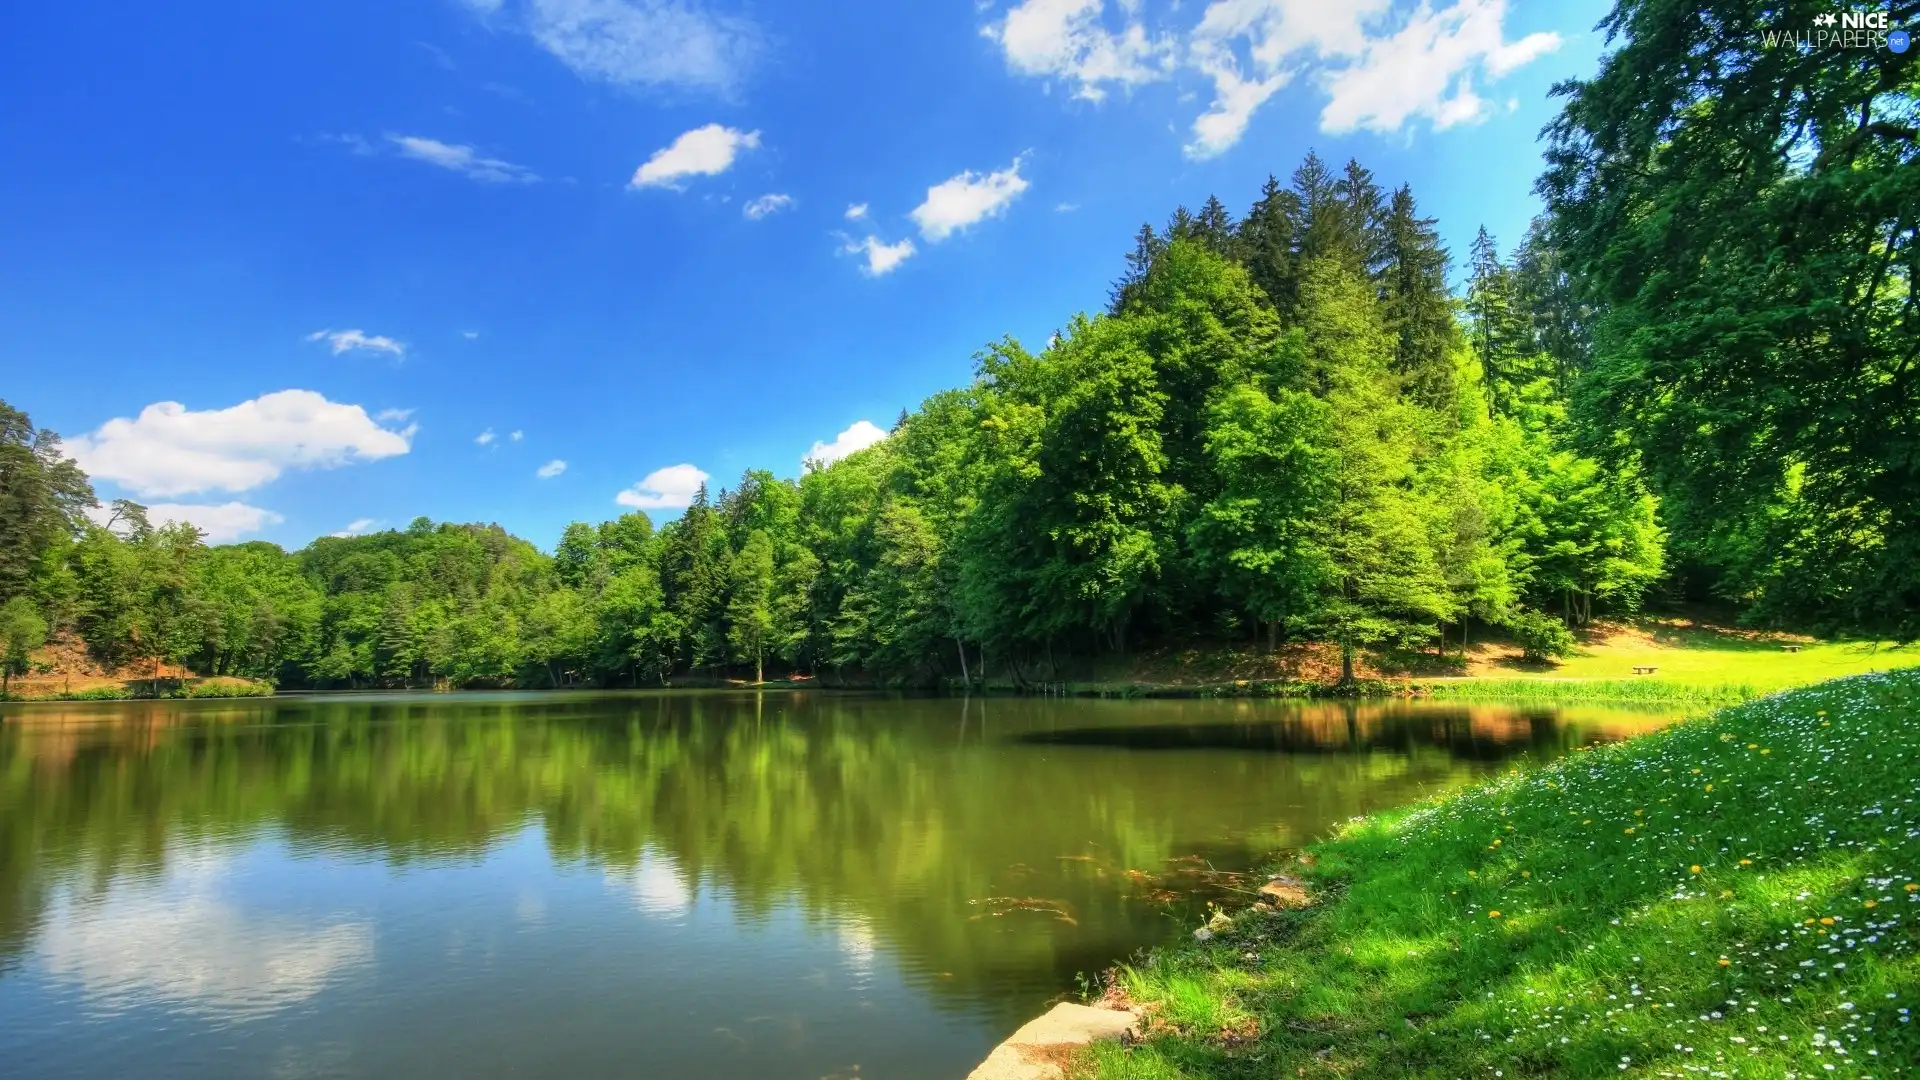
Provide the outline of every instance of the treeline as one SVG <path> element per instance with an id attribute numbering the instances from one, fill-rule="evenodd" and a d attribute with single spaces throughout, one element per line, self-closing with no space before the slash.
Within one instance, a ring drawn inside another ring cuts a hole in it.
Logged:
<path id="1" fill-rule="evenodd" d="M 202 673 L 271 677 L 286 685 L 337 686 L 414 682 L 656 685 L 683 671 L 841 670 L 908 684 L 993 675 L 1033 679 L 1066 656 L 1130 650 L 1145 642 L 1236 639 L 1337 642 L 1348 669 L 1362 650 L 1438 650 L 1473 624 L 1508 626 L 1536 653 L 1554 653 L 1595 612 L 1633 610 L 1663 573 L 1663 530 L 1636 463 L 1583 456 L 1565 402 L 1588 360 L 1587 324 L 1544 229 L 1504 261 L 1483 233 L 1463 302 L 1448 291 L 1448 256 L 1408 188 L 1386 193 L 1357 162 L 1337 172 L 1310 155 L 1285 186 L 1273 179 L 1238 221 L 1215 199 L 1140 233 L 1105 314 L 1077 317 L 1036 354 L 1008 339 L 981 353 L 971 385 L 932 396 L 875 446 L 789 481 L 758 470 L 657 530 L 643 514 L 569 527 L 551 556 L 493 526 L 414 523 L 405 530 L 317 541 L 293 554 L 265 542 L 206 548 L 190 525 L 150 526 L 137 505 L 117 502 L 107 525 L 84 516 L 94 498 L 54 437 L 7 411 L 8 522 L 0 589 L 18 618 L 76 634 L 108 662 L 180 662 Z"/>

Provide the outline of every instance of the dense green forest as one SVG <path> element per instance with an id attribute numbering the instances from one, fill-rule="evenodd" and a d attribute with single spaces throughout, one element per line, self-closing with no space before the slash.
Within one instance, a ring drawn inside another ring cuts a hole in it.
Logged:
<path id="1" fill-rule="evenodd" d="M 1508 254 L 1483 229 L 1450 289 L 1450 257 L 1408 188 L 1387 191 L 1356 161 L 1336 169 L 1312 155 L 1237 218 L 1216 198 L 1140 230 L 1104 313 L 1075 317 L 1037 353 L 1008 338 L 977 355 L 973 381 L 904 413 L 882 443 L 789 481 L 757 470 L 658 529 L 643 514 L 569 527 L 551 555 L 492 526 L 415 522 L 403 531 L 317 541 L 293 554 L 262 542 L 207 548 L 189 525 L 149 526 L 139 506 L 119 501 L 100 520 L 86 477 L 17 409 L 0 411 L 0 607 L 9 671 L 48 633 L 73 633 L 101 658 L 327 687 L 441 679 L 461 684 L 656 685 L 680 671 L 836 671 L 909 684 L 983 675 L 1037 677 L 1061 659 L 1173 641 L 1326 641 L 1359 652 L 1442 649 L 1475 625 L 1504 627 L 1537 655 L 1566 649 L 1571 626 L 1663 596 L 1728 601 L 1756 622 L 1910 638 L 1920 631 L 1920 414 L 1915 70 L 1910 54 L 1844 58 L 1742 42 L 1653 3 L 1624 5 L 1609 20 L 1617 45 L 1594 80 L 1566 85 L 1538 188 L 1548 210 Z"/>

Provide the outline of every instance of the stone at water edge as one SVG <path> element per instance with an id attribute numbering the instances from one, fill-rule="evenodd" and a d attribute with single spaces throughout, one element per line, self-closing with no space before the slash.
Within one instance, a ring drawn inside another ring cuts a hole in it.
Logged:
<path id="1" fill-rule="evenodd" d="M 1133 1029 L 1136 1019 L 1132 1012 L 1098 1008 L 1070 1003 L 1061 1003 L 1045 1014 L 1029 1022 L 996 1048 L 983 1063 L 969 1074 L 968 1080 L 1047 1080 L 1060 1075 L 1059 1058 L 1070 1048 L 1082 1046 L 1097 1040 L 1124 1040 Z"/>
<path id="2" fill-rule="evenodd" d="M 1197 929 L 1193 932 L 1196 940 L 1201 942 L 1205 942 L 1209 940 L 1214 936 L 1214 932 L 1210 928 L 1203 927 Z"/>
<path id="3" fill-rule="evenodd" d="M 1312 905 L 1312 900 L 1303 881 L 1286 875 L 1275 875 L 1258 890 L 1262 901 L 1277 908 L 1303 908 Z"/>
<path id="4" fill-rule="evenodd" d="M 1224 932 L 1233 926 L 1233 918 L 1224 912 L 1216 912 L 1209 921 L 1207 928 L 1216 933 Z"/>

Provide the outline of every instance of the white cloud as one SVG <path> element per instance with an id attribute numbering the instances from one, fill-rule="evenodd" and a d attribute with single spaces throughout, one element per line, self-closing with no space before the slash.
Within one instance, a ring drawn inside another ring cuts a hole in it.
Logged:
<path id="1" fill-rule="evenodd" d="M 873 445 L 885 439 L 889 433 L 867 420 L 863 419 L 857 421 L 837 435 L 832 442 L 816 441 L 802 459 L 803 468 L 808 463 L 828 464 L 846 457 L 857 451 Z"/>
<path id="2" fill-rule="evenodd" d="M 1069 213 L 1077 211 L 1080 208 L 1078 204 L 1070 202 L 1060 202 L 1053 207 L 1056 213 Z"/>
<path id="3" fill-rule="evenodd" d="M 461 331 L 462 337 L 468 340 L 474 340 L 478 339 L 480 335 L 478 331 L 470 330 Z"/>
<path id="4" fill-rule="evenodd" d="M 495 442 L 497 437 L 493 429 L 489 427 L 475 437 L 474 442 L 479 445 L 486 446 Z"/>
<path id="5" fill-rule="evenodd" d="M 794 200 L 790 195 L 779 193 L 770 193 L 754 199 L 743 206 L 743 213 L 749 220 L 758 220 L 793 206 Z"/>
<path id="6" fill-rule="evenodd" d="M 881 243 L 877 237 L 870 235 L 860 240 L 847 239 L 840 250 L 844 254 L 864 254 L 867 260 L 862 272 L 870 276 L 882 276 L 892 271 L 917 251 L 911 239 L 904 239 L 892 244 Z"/>
<path id="7" fill-rule="evenodd" d="M 1537 33 L 1512 43 L 1504 41 L 1505 0 L 1459 0 L 1453 6 L 1437 12 L 1422 4 L 1396 33 L 1368 41 L 1359 62 L 1329 75 L 1324 82 L 1332 98 L 1321 112 L 1320 128 L 1336 133 L 1362 129 L 1385 133 L 1397 131 L 1412 117 L 1426 117 L 1437 130 L 1479 120 L 1485 116 L 1486 103 L 1475 94 L 1471 83 L 1475 68 L 1482 68 L 1491 81 L 1558 47 L 1560 40 L 1554 33 Z"/>
<path id="8" fill-rule="evenodd" d="M 868 204 L 863 202 L 849 205 L 843 214 L 847 221 L 858 221 L 866 218 L 869 210 Z"/>
<path id="9" fill-rule="evenodd" d="M 928 189 L 925 200 L 909 214 L 929 242 L 937 242 L 986 218 L 1001 215 L 1010 203 L 1029 187 L 1029 182 L 1018 174 L 1025 155 L 1016 158 L 1007 168 L 983 175 L 967 171 Z"/>
<path id="10" fill-rule="evenodd" d="M 359 329 L 333 330 L 329 329 L 313 332 L 305 339 L 310 342 L 329 342 L 332 354 L 337 356 L 355 350 L 387 353 L 397 357 L 404 357 L 406 345 L 396 340 L 382 335 L 369 335 Z"/>
<path id="11" fill-rule="evenodd" d="M 333 532 L 329 535 L 338 538 L 345 538 L 365 534 L 380 523 L 376 519 L 368 518 L 360 518 L 352 521 L 340 531 Z"/>
<path id="12" fill-rule="evenodd" d="M 633 486 L 618 493 L 614 499 L 617 504 L 637 509 L 683 509 L 690 505 L 698 490 L 709 478 L 708 474 L 692 465 L 683 463 L 655 470 Z"/>
<path id="13" fill-rule="evenodd" d="M 284 521 L 283 516 L 273 511 L 235 501 L 219 504 L 154 503 L 146 507 L 149 522 L 156 526 L 168 523 L 186 522 L 196 526 L 204 535 L 205 541 L 210 544 L 229 543 L 244 535 Z"/>
<path id="14" fill-rule="evenodd" d="M 377 414 L 376 419 L 382 422 L 403 422 L 410 418 L 417 410 L 413 408 L 387 408 L 382 410 Z"/>
<path id="15" fill-rule="evenodd" d="M 524 436 L 523 431 L 517 429 L 510 432 L 509 436 L 510 440 L 517 443 L 523 440 Z"/>
<path id="16" fill-rule="evenodd" d="M 745 132 L 716 123 L 710 123 L 680 135 L 668 146 L 657 151 L 635 171 L 629 187 L 674 186 L 684 177 L 700 175 L 718 175 L 730 168 L 741 151 L 758 147 L 761 138 L 758 131 Z"/>
<path id="17" fill-rule="evenodd" d="M 1321 0 L 1212 0 L 1189 28 L 1150 35 L 1138 18 L 1139 3 L 1120 0 L 1121 29 L 1108 29 L 1104 0 L 1025 0 L 982 31 L 1001 46 L 1012 69 L 1023 74 L 1069 78 L 1078 85 L 1077 96 L 1098 99 L 1105 85 L 1129 87 L 1163 77 L 1174 65 L 1205 78 L 1214 88 L 1211 103 L 1194 121 L 1185 153 L 1197 160 L 1214 156 L 1239 143 L 1257 111 L 1283 88 L 1302 80 L 1327 96 L 1319 127 L 1332 134 L 1362 129 L 1389 134 L 1422 117 L 1437 130 L 1485 118 L 1489 107 L 1472 89 L 1475 76 L 1489 83 L 1558 48 L 1562 40 L 1552 32 L 1533 33 L 1512 42 L 1505 39 L 1506 0 L 1454 0 L 1438 9 L 1428 0 L 1410 8 L 1385 0 L 1354 0 L 1334 6 Z"/>
<path id="18" fill-rule="evenodd" d="M 1104 0 L 1025 0 L 1009 10 L 1003 20 L 982 29 L 983 35 L 1000 44 L 1010 67 L 1022 74 L 1064 78 L 1076 84 L 1075 97 L 1098 102 L 1107 95 L 1102 83 L 1115 83 L 1125 88 L 1167 77 L 1172 67 L 1175 45 L 1170 39 L 1150 37 L 1137 17 L 1137 4 L 1122 2 L 1123 25 L 1116 33 L 1103 24 Z"/>
<path id="19" fill-rule="evenodd" d="M 561 475 L 568 468 L 568 463 L 561 459 L 554 459 L 549 461 L 536 470 L 536 476 L 541 479 L 550 479 Z"/>
<path id="20" fill-rule="evenodd" d="M 478 181 L 500 183 L 530 183 L 539 180 L 537 174 L 522 166 L 499 159 L 483 156 L 473 146 L 447 143 L 429 138 L 388 133 L 385 137 L 401 156 L 453 171 Z"/>
<path id="21" fill-rule="evenodd" d="M 582 78 L 624 86 L 692 88 L 728 94 L 736 89 L 763 49 L 762 36 L 752 22 L 702 11 L 702 4 L 688 0 L 524 0 L 517 4 L 520 28 Z M 496 0 L 483 0 L 495 13 L 504 5 Z"/>
<path id="22" fill-rule="evenodd" d="M 136 418 L 111 419 L 94 432 L 68 441 L 68 450 L 90 476 L 111 481 L 141 496 L 169 496 L 201 491 L 246 491 L 271 481 L 288 469 L 326 469 L 408 453 L 415 427 L 393 430 L 375 423 L 360 405 L 338 404 L 311 390 L 283 390 L 224 409 L 194 411 L 175 401 L 149 404 Z"/>

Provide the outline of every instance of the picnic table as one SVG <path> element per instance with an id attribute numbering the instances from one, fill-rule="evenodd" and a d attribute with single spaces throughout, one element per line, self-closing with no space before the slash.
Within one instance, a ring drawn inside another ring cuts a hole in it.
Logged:
<path id="1" fill-rule="evenodd" d="M 1632 668 L 1634 675 L 1652 675 L 1657 671 L 1657 667 L 1653 665 L 1637 665 Z"/>
<path id="2" fill-rule="evenodd" d="M 1796 653 L 1800 651 L 1802 647 L 1800 644 L 1783 644 L 1780 648 L 1789 653 Z"/>

